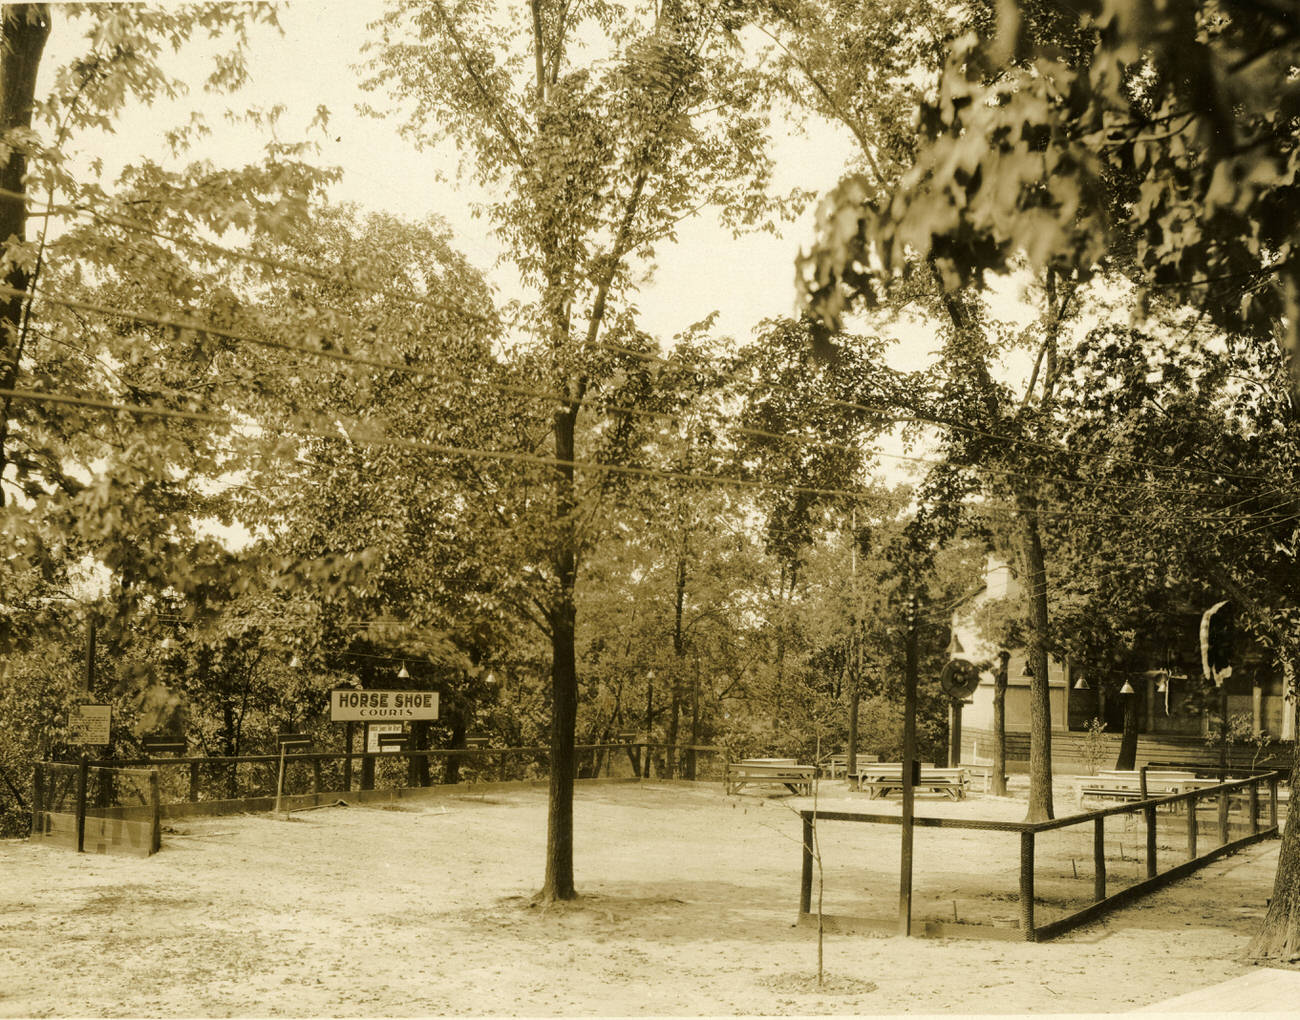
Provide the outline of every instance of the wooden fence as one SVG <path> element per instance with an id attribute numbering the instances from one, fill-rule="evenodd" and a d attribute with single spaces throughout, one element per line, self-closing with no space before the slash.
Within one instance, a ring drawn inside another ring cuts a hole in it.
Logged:
<path id="1" fill-rule="evenodd" d="M 279 754 L 228 756 L 153 756 L 92 763 L 91 767 L 140 768 L 156 771 L 160 800 L 164 806 L 228 803 L 285 795 L 349 794 L 354 790 L 406 789 L 465 782 L 504 782 L 548 779 L 550 749 L 542 746 L 504 748 L 478 747 L 383 751 L 300 751 L 284 754 L 285 771 L 281 786 Z M 579 777 L 641 777 L 722 778 L 720 748 L 619 742 L 575 746 Z M 38 765 L 38 782 L 42 769 L 75 768 L 77 763 L 61 762 Z"/>
<path id="2" fill-rule="evenodd" d="M 1172 760 L 1207 768 L 1217 768 L 1220 758 L 1220 746 L 1202 737 L 1176 734 L 1144 734 L 1138 736 L 1136 747 L 1136 764 Z M 1122 734 L 1105 732 L 1096 739 L 1081 731 L 1054 730 L 1051 735 L 1052 767 L 1056 773 L 1088 772 L 1090 763 L 1090 744 L 1095 741 L 1105 767 L 1113 765 L 1117 757 Z M 1232 743 L 1228 747 L 1228 765 L 1235 768 L 1256 765 L 1262 768 L 1289 769 L 1293 754 L 1293 742 L 1275 741 L 1262 753 L 1249 744 Z M 993 754 L 994 738 L 990 730 L 964 725 L 961 736 L 963 761 L 989 762 Z M 1028 767 L 1030 737 L 1028 731 L 1010 731 L 1005 734 L 1006 757 L 1011 772 L 1026 772 Z"/>
<path id="3" fill-rule="evenodd" d="M 965 937 L 1045 941 L 1087 922 L 1114 908 L 1188 874 L 1219 857 L 1278 834 L 1278 784 L 1286 777 L 1280 772 L 1268 772 L 1168 796 L 1155 797 L 1041 822 L 1016 822 L 952 818 L 914 817 L 916 828 L 979 830 L 1016 835 L 1019 853 L 1018 924 L 1013 928 L 991 924 L 924 921 L 915 926 L 916 933 L 933 937 Z M 1083 906 L 1042 924 L 1035 917 L 1036 843 L 1045 833 L 1091 827 L 1092 887 Z M 1144 878 L 1117 890 L 1108 890 L 1106 839 L 1106 820 L 1141 815 L 1145 825 Z M 816 921 L 811 911 L 812 896 L 814 827 L 823 821 L 901 825 L 901 815 L 802 810 L 803 840 L 799 923 Z M 898 918 L 822 916 L 822 923 L 833 927 L 898 933 L 902 924 Z M 1157 854 L 1159 825 L 1166 834 L 1185 828 L 1185 857 L 1166 866 Z M 1200 807 L 1213 803 L 1213 822 L 1205 827 L 1199 816 Z M 1202 828 L 1214 838 L 1212 847 L 1203 847 Z"/>

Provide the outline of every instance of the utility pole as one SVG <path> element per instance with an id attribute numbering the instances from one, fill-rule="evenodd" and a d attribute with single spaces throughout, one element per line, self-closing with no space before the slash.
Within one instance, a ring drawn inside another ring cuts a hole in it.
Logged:
<path id="1" fill-rule="evenodd" d="M 909 936 L 911 928 L 915 769 L 917 765 L 916 750 L 917 674 L 917 634 L 918 596 L 914 593 L 910 596 L 906 612 L 906 631 L 905 708 L 902 771 L 902 803 L 899 920 L 900 935 Z"/>
<path id="2" fill-rule="evenodd" d="M 96 633 L 96 622 L 92 614 L 87 623 L 87 638 L 85 668 L 85 690 L 87 694 L 93 694 L 95 681 Z"/>
<path id="3" fill-rule="evenodd" d="M 852 610 L 850 614 L 850 629 L 848 655 L 850 698 L 850 707 L 845 775 L 851 782 L 856 773 L 856 762 L 858 739 L 859 688 L 862 654 L 858 618 L 859 605 L 856 566 L 856 506 L 851 511 L 850 549 L 851 553 L 851 588 Z"/>

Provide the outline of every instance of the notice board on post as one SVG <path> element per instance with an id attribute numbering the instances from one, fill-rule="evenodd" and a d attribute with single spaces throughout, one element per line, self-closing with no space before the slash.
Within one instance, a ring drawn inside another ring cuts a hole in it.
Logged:
<path id="1" fill-rule="evenodd" d="M 82 745 L 106 745 L 110 744 L 111 724 L 111 705 L 103 705 L 81 704 L 73 707 L 69 719 L 70 743 Z"/>
<path id="2" fill-rule="evenodd" d="M 379 739 L 382 734 L 394 734 L 403 732 L 403 727 L 401 723 L 371 723 L 366 725 L 365 730 L 366 734 L 365 749 L 367 753 L 398 753 L 403 749 L 399 746 L 394 744 L 387 745 L 381 744 Z"/>

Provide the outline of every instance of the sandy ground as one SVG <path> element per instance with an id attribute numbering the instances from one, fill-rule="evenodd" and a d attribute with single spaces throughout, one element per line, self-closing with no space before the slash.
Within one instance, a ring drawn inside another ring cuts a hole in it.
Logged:
<path id="1" fill-rule="evenodd" d="M 581 900 L 545 910 L 528 905 L 542 877 L 546 814 L 545 789 L 449 790 L 391 808 L 350 806 L 299 812 L 287 822 L 263 814 L 171 821 L 162 852 L 148 859 L 72 853 L 19 841 L 0 842 L 0 1016 L 233 1016 L 947 1014 L 1122 1012 L 1222 981 L 1250 969 L 1239 959 L 1270 896 L 1278 843 L 1259 844 L 1067 936 L 1042 944 L 836 933 L 825 938 L 825 985 L 817 987 L 817 931 L 798 925 L 799 823 L 790 798 L 724 797 L 720 787 L 648 782 L 581 786 L 576 799 L 576 874 Z M 1016 836 L 917 829 L 917 916 L 992 923 L 1016 916 Z M 893 916 L 897 914 L 898 827 L 826 823 L 821 826 L 827 911 Z M 1087 897 L 1092 873 L 1071 843 L 1040 853 L 1041 918 Z M 1020 819 L 1024 803 L 974 796 L 961 804 L 918 797 L 918 813 Z M 1137 873 L 1141 831 L 1114 835 L 1112 889 Z M 828 786 L 821 807 L 881 807 Z"/>

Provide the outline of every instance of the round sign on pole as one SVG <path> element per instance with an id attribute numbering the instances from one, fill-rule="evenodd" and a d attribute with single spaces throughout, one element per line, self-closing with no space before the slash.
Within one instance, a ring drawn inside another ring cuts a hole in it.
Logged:
<path id="1" fill-rule="evenodd" d="M 971 695 L 978 688 L 981 674 L 975 664 L 966 659 L 954 658 L 945 664 L 939 679 L 941 688 L 947 696 L 955 700 L 963 700 Z"/>

